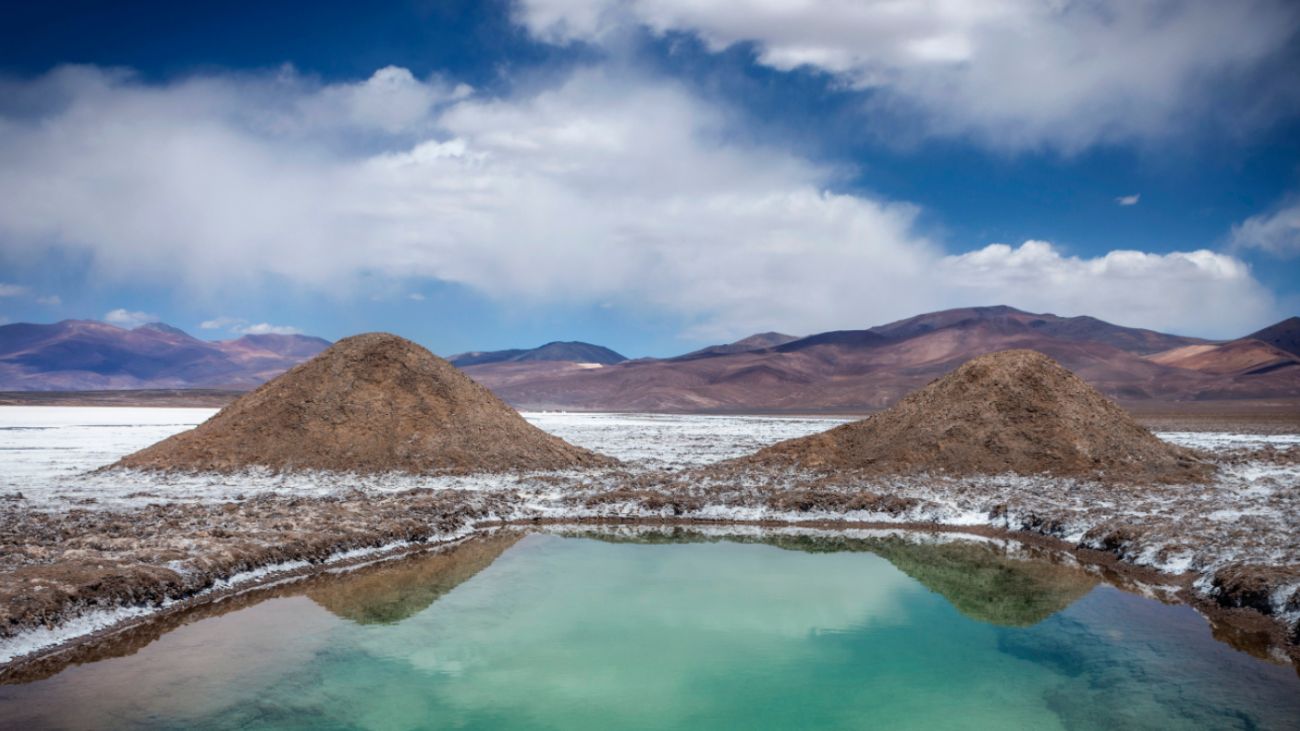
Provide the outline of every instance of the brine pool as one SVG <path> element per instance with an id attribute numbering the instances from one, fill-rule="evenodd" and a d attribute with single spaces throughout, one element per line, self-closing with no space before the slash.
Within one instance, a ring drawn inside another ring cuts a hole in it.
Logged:
<path id="1" fill-rule="evenodd" d="M 133 629 L 46 678 L 0 687 L 0 721 L 5 728 L 222 729 L 1229 729 L 1300 729 L 1300 679 L 1294 669 L 1256 659 L 1215 640 L 1205 619 L 1192 610 L 1114 588 L 1067 560 L 1007 543 L 930 534 L 866 532 L 832 535 L 803 531 L 731 533 L 607 529 L 596 532 L 500 532 L 442 551 L 267 589 L 174 618 L 163 627 Z"/>

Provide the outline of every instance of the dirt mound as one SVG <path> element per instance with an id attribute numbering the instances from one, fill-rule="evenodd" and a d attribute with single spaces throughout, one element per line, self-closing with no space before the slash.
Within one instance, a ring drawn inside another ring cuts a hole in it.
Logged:
<path id="1" fill-rule="evenodd" d="M 111 467 L 158 470 L 231 472 L 258 465 L 277 470 L 324 470 L 365 473 L 400 471 L 415 473 L 550 470 L 608 465 L 615 460 L 571 445 L 527 423 L 517 412 L 449 363 L 412 342 L 390 334 L 370 333 L 343 339 L 316 357 L 240 398 L 201 425 L 124 458 Z"/>
<path id="2" fill-rule="evenodd" d="M 742 460 L 753 464 L 797 466 L 815 470 L 862 470 L 899 474 L 925 472 L 960 475 L 1013 473 L 1097 477 L 1108 479 L 1169 482 L 1205 480 L 1213 469 L 1186 450 L 1163 442 L 1079 378 L 1044 354 L 1028 350 L 1008 350 L 972 359 L 952 373 L 911 394 L 885 412 L 811 436 L 778 443 Z"/>

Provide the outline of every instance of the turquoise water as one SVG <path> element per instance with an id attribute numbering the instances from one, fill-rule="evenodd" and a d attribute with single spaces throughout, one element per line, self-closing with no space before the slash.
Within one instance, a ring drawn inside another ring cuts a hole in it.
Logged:
<path id="1" fill-rule="evenodd" d="M 779 538 L 772 542 L 629 540 L 535 534 L 478 541 L 456 555 L 416 559 L 351 576 L 316 581 L 222 615 L 196 619 L 143 646 L 117 650 L 120 656 L 76 666 L 41 681 L 0 687 L 0 719 L 13 728 L 381 729 L 949 729 L 1300 728 L 1300 682 L 1294 669 L 1258 660 L 1214 640 L 1205 621 L 1186 607 L 1170 606 L 1112 588 L 1069 566 L 1019 559 L 988 543 L 965 540 L 940 546 L 893 538 L 856 541 Z"/>

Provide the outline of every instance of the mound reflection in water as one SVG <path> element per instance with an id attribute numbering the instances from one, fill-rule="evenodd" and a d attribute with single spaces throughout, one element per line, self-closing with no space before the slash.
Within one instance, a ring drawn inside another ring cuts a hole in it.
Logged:
<path id="1" fill-rule="evenodd" d="M 457 549 L 275 589 L 216 618 L 212 609 L 129 655 L 78 666 L 41 681 L 0 688 L 0 717 L 34 727 L 349 728 L 990 728 L 1289 728 L 1300 718 L 1300 685 L 1292 669 L 1263 663 L 1214 641 L 1204 620 L 1185 607 L 1169 606 L 1111 588 L 1069 562 L 986 541 L 900 534 L 815 536 L 797 533 L 738 535 L 611 529 L 566 535 L 503 533 L 467 542 Z"/>

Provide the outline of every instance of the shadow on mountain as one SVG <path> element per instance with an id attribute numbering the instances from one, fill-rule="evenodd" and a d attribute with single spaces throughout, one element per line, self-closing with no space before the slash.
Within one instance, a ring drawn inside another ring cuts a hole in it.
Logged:
<path id="1" fill-rule="evenodd" d="M 1058 563 L 1046 557 L 1023 558 L 1004 546 L 985 541 L 968 539 L 939 539 L 927 534 L 865 538 L 834 536 L 780 535 L 758 537 L 744 536 L 708 535 L 687 530 L 646 531 L 628 536 L 597 533 L 575 534 L 605 541 L 653 544 L 724 541 L 767 544 L 784 549 L 815 553 L 850 551 L 875 553 L 927 588 L 945 598 L 954 608 L 971 619 L 1000 626 L 1023 627 L 1035 625 L 1074 603 L 1095 587 L 1100 580 L 1079 568 Z"/>
<path id="2" fill-rule="evenodd" d="M 523 532 L 503 531 L 489 536 L 469 539 L 451 550 L 418 556 L 382 564 L 356 573 L 342 575 L 314 586 L 305 592 L 306 596 L 334 615 L 361 624 L 390 624 L 399 622 L 421 611 L 490 565 L 503 553 L 523 537 Z"/>

